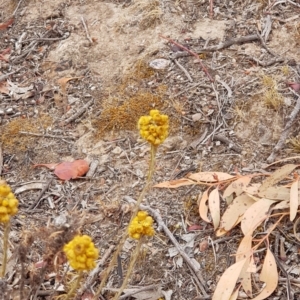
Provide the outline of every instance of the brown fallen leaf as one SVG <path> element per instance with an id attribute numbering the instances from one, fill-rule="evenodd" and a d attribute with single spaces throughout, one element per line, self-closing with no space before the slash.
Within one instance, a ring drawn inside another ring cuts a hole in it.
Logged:
<path id="1" fill-rule="evenodd" d="M 300 165 L 291 164 L 287 164 L 278 169 L 273 173 L 266 179 L 263 182 L 259 189 L 259 192 L 263 192 L 270 187 L 275 185 L 275 184 L 279 182 L 289 175 L 289 174 L 295 169 Z"/>
<path id="2" fill-rule="evenodd" d="M 273 200 L 262 198 L 249 207 L 244 214 L 244 216 L 241 222 L 241 228 L 244 235 L 251 234 L 252 234 L 255 229 L 264 221 L 267 216 L 270 206 L 276 202 L 277 201 Z"/>
<path id="3" fill-rule="evenodd" d="M 228 185 L 223 194 L 223 197 L 226 198 L 230 196 L 234 193 L 238 196 L 243 193 L 245 187 L 247 187 L 250 182 L 252 178 L 248 176 L 242 176 Z M 228 200 L 226 199 L 227 200 L 227 204 L 229 204 Z"/>
<path id="4" fill-rule="evenodd" d="M 206 190 L 201 197 L 199 204 L 199 213 L 201 218 L 208 223 L 210 223 L 211 222 L 208 217 L 208 205 L 207 207 L 206 203 L 208 200 L 208 191 L 210 190 Z M 200 199 L 200 194 L 199 197 Z"/>
<path id="5" fill-rule="evenodd" d="M 4 82 L 0 82 L 0 93 L 7 94 L 9 94 L 9 91 L 7 82 L 6 81 Z"/>
<path id="6" fill-rule="evenodd" d="M 271 251 L 268 248 L 267 251 L 266 255 L 262 269 L 260 276 L 260 280 L 264 282 L 265 282 L 264 288 L 263 289 L 259 295 L 252 299 L 253 300 L 261 300 L 265 299 L 272 294 L 275 289 L 276 289 L 278 282 L 278 275 L 276 262 L 274 256 Z"/>
<path id="7" fill-rule="evenodd" d="M 209 195 L 208 202 L 210 211 L 215 231 L 218 227 L 220 222 L 220 198 L 218 188 L 216 188 L 212 190 Z"/>
<path id="8" fill-rule="evenodd" d="M 238 262 L 237 262 L 228 268 L 222 275 L 220 279 L 217 284 L 215 291 L 213 295 L 212 300 L 229 300 L 232 295 L 241 271 L 245 263 L 247 258 L 246 258 L 242 260 Z"/>
<path id="9" fill-rule="evenodd" d="M 207 250 L 209 246 L 208 241 L 209 240 L 206 239 L 202 240 L 199 244 L 199 248 L 200 252 L 203 252 Z"/>
<path id="10" fill-rule="evenodd" d="M 236 300 L 238 298 L 239 292 L 241 285 L 239 285 L 232 294 L 230 298 L 228 299 L 231 300 Z"/>
<path id="11" fill-rule="evenodd" d="M 295 218 L 296 217 L 299 204 L 298 196 L 299 192 L 298 191 L 298 186 L 299 180 L 297 177 L 293 182 L 290 189 L 290 221 L 293 221 Z"/>
<path id="12" fill-rule="evenodd" d="M 84 175 L 88 172 L 89 168 L 89 165 L 87 161 L 83 160 L 76 160 L 72 162 L 64 162 L 57 164 L 38 164 L 33 166 L 36 167 L 46 167 L 52 170 L 54 170 L 54 174 L 60 179 L 62 180 L 66 180 L 75 179 Z"/>
<path id="13" fill-rule="evenodd" d="M 258 196 L 269 199 L 274 200 L 282 200 L 284 201 L 289 200 L 290 196 L 290 189 L 282 186 L 276 186 L 274 187 L 272 186 L 263 191 L 258 193 Z"/>
<path id="14" fill-rule="evenodd" d="M 3 23 L 0 23 L 0 30 L 4 30 L 5 29 L 9 26 L 13 24 L 14 20 L 14 18 L 12 18 L 7 21 Z"/>
<path id="15" fill-rule="evenodd" d="M 198 173 L 193 173 L 186 177 L 189 179 L 195 180 L 197 182 L 217 182 L 235 178 L 236 177 L 229 174 L 221 172 L 200 172 Z"/>
<path id="16" fill-rule="evenodd" d="M 296 92 L 300 90 L 300 82 L 287 82 L 286 84 L 295 91 L 296 91 Z"/>
<path id="17" fill-rule="evenodd" d="M 244 290 L 248 296 L 252 297 L 252 291 L 251 276 L 251 272 L 249 272 L 249 268 L 252 256 L 249 255 L 253 252 L 251 252 L 252 244 L 253 237 L 249 234 L 242 239 L 242 240 L 238 248 L 236 258 L 236 262 L 240 261 L 244 259 L 245 259 L 245 255 L 247 256 L 246 261 L 242 269 L 239 278 L 240 276 L 241 283 Z"/>
<path id="18" fill-rule="evenodd" d="M 192 185 L 196 184 L 195 182 L 186 178 L 182 178 L 182 179 L 168 181 L 157 184 L 152 187 L 161 188 L 177 188 L 183 186 Z"/>
<path id="19" fill-rule="evenodd" d="M 7 62 L 9 62 L 10 52 L 11 52 L 11 48 L 7 48 L 3 50 L 0 54 L 0 60 Z"/>
<path id="20" fill-rule="evenodd" d="M 237 221 L 239 218 L 241 216 L 246 212 L 249 207 L 255 203 L 255 202 L 251 197 L 246 194 L 242 194 L 242 195 L 236 197 L 230 205 L 229 205 L 224 213 L 221 218 L 220 224 L 220 228 L 224 229 L 225 232 L 227 232 L 232 229 L 232 228 L 238 224 Z"/>

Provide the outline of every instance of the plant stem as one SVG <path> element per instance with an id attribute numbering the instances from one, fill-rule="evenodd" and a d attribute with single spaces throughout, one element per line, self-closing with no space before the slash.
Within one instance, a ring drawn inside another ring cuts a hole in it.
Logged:
<path id="1" fill-rule="evenodd" d="M 80 271 L 76 280 L 75 283 L 74 283 L 66 296 L 65 300 L 74 299 L 75 294 L 77 289 L 79 288 L 81 280 L 83 276 L 83 271 Z"/>
<path id="2" fill-rule="evenodd" d="M 139 209 L 139 205 L 140 205 L 143 199 L 146 192 L 150 186 L 153 175 L 155 168 L 155 163 L 156 153 L 157 147 L 151 144 L 151 149 L 149 167 L 147 178 L 145 185 L 136 203 L 133 211 L 132 216 L 127 228 L 120 241 L 117 248 L 114 253 L 112 258 L 106 271 L 102 279 L 99 287 L 93 298 L 94 299 L 96 300 L 100 294 L 104 286 L 105 285 L 109 275 L 114 267 L 115 263 L 116 265 L 117 258 L 122 249 L 125 242 L 128 236 L 128 229 L 131 222 L 136 215 Z"/>
<path id="3" fill-rule="evenodd" d="M 144 240 L 143 237 L 138 240 L 138 243 L 134 252 L 132 253 L 130 263 L 127 272 L 126 276 L 123 281 L 122 285 L 119 290 L 117 294 L 114 296 L 113 300 L 118 300 L 121 294 L 127 285 L 128 282 L 136 261 L 142 244 Z"/>
<path id="4" fill-rule="evenodd" d="M 5 274 L 7 262 L 8 242 L 9 236 L 10 224 L 9 220 L 8 222 L 4 224 L 3 244 L 3 257 L 2 266 L 1 275 L 0 277 L 3 278 L 5 277 Z"/>

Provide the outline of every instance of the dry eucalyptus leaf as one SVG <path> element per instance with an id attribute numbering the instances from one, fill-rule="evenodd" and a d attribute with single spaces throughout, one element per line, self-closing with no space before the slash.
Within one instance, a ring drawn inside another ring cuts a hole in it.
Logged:
<path id="1" fill-rule="evenodd" d="M 222 228 L 226 231 L 228 231 L 237 225 L 237 221 L 239 217 L 243 215 L 249 207 L 255 203 L 255 202 L 251 197 L 246 194 L 242 194 L 234 199 L 232 203 L 229 205 L 221 218 L 220 224 L 220 228 Z"/>
<path id="2" fill-rule="evenodd" d="M 221 172 L 200 172 L 198 173 L 193 173 L 186 177 L 193 180 L 194 180 L 198 182 L 215 182 L 222 181 L 235 178 L 236 177 L 229 174 Z"/>
<path id="3" fill-rule="evenodd" d="M 290 196 L 290 189 L 280 186 L 274 187 L 270 186 L 272 187 L 269 187 L 265 190 L 261 192 L 257 193 L 260 197 L 269 199 L 274 200 L 289 200 Z"/>
<path id="4" fill-rule="evenodd" d="M 207 207 L 206 203 L 208 200 L 208 190 L 206 190 L 203 194 L 200 200 L 199 205 L 199 213 L 201 218 L 208 223 L 210 223 L 211 222 L 208 217 L 208 205 Z M 199 199 L 201 194 L 200 194 L 198 199 Z"/>
<path id="5" fill-rule="evenodd" d="M 259 183 L 255 183 L 253 184 L 252 184 L 248 186 L 244 187 L 243 191 L 244 189 L 244 193 L 245 192 L 248 194 L 253 195 L 257 195 L 258 193 L 259 187 L 262 185 Z"/>
<path id="6" fill-rule="evenodd" d="M 220 220 L 220 198 L 218 188 L 214 188 L 209 195 L 208 201 L 210 212 L 215 230 L 218 228 Z"/>
<path id="7" fill-rule="evenodd" d="M 233 292 L 235 287 L 241 271 L 243 267 L 246 262 L 246 259 L 237 262 L 228 268 L 222 275 L 220 279 L 217 284 L 212 300 L 229 300 Z"/>
<path id="8" fill-rule="evenodd" d="M 245 213 L 243 218 L 241 222 L 241 228 L 244 235 L 250 234 L 254 233 L 253 232 L 265 219 L 269 210 L 270 206 L 277 202 L 272 200 L 263 198 L 253 204 Z"/>
<path id="9" fill-rule="evenodd" d="M 238 286 L 238 289 L 237 287 L 235 291 L 234 291 L 229 299 L 230 300 L 235 300 L 238 298 L 239 294 L 239 291 L 241 286 L 242 285 Z"/>
<path id="10" fill-rule="evenodd" d="M 245 187 L 250 183 L 251 179 L 251 177 L 247 176 L 243 176 L 239 178 L 231 183 L 225 190 L 223 194 L 223 197 L 226 198 L 234 193 L 235 193 L 236 196 L 238 196 L 243 193 Z M 229 204 L 228 202 L 227 200 L 227 204 Z"/>
<path id="11" fill-rule="evenodd" d="M 291 173 L 294 169 L 298 167 L 298 165 L 292 164 L 288 164 L 278 169 L 267 178 L 265 179 L 259 189 L 259 192 L 262 192 L 269 188 L 269 187 L 274 186 L 274 185 L 282 180 Z"/>
<path id="12" fill-rule="evenodd" d="M 293 221 L 295 218 L 296 217 L 299 203 L 298 196 L 298 177 L 292 184 L 290 190 L 290 221 Z"/>
<path id="13" fill-rule="evenodd" d="M 177 188 L 183 186 L 191 185 L 196 184 L 195 182 L 186 178 L 182 178 L 182 179 L 168 181 L 157 184 L 152 187 L 161 188 Z"/>
<path id="14" fill-rule="evenodd" d="M 248 296 L 252 296 L 251 274 L 248 270 L 251 262 L 251 257 L 250 257 L 252 245 L 252 241 L 253 237 L 249 234 L 242 239 L 237 251 L 236 260 L 237 262 L 246 259 L 246 261 L 241 271 L 240 276 L 242 286 L 244 290 L 247 294 Z"/>
<path id="15" fill-rule="evenodd" d="M 252 299 L 253 300 L 261 300 L 265 299 L 272 294 L 275 289 L 276 289 L 278 282 L 278 275 L 276 262 L 274 257 L 272 253 L 268 248 L 267 251 L 266 255 L 262 269 L 260 276 L 260 280 L 266 283 L 262 291 L 259 295 Z"/>
<path id="16" fill-rule="evenodd" d="M 289 200 L 287 201 L 282 201 L 276 204 L 272 209 L 272 211 L 274 210 L 281 209 L 285 209 L 290 208 L 290 204 Z"/>

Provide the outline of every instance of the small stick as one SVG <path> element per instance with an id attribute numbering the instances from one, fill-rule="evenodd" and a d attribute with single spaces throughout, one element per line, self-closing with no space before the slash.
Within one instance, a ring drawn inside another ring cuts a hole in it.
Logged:
<path id="1" fill-rule="evenodd" d="M 126 293 L 119 298 L 120 300 L 125 299 L 128 297 L 133 296 L 135 294 L 139 293 L 143 291 L 153 290 L 158 288 L 158 286 L 156 285 L 148 285 L 150 286 L 146 286 L 136 290 Z"/>
<path id="2" fill-rule="evenodd" d="M 267 52 L 276 57 L 277 55 L 272 51 L 268 48 L 262 36 L 257 32 L 257 34 L 262 45 L 267 51 Z"/>
<path id="3" fill-rule="evenodd" d="M 199 54 L 202 53 L 212 52 L 224 49 L 229 47 L 235 44 L 239 44 L 259 40 L 259 38 L 257 34 L 253 34 L 255 35 L 249 35 L 238 38 L 233 38 L 226 41 L 217 45 L 205 48 L 197 49 L 195 49 L 195 52 Z M 182 45 L 176 44 L 178 47 L 185 48 L 183 49 L 189 53 L 182 52 L 174 53 L 172 56 L 173 59 L 190 55 L 194 55 L 195 53 L 184 47 Z M 197 54 L 196 54 L 198 59 L 199 58 Z"/>
<path id="4" fill-rule="evenodd" d="M 41 191 L 37 198 L 30 206 L 27 210 L 28 211 L 33 209 L 36 208 L 36 207 L 39 203 L 42 197 L 46 191 L 50 186 L 52 182 L 53 179 L 50 179 L 45 185 Z"/>
<path id="5" fill-rule="evenodd" d="M 21 131 L 18 132 L 21 134 L 33 136 L 48 138 L 66 139 L 74 139 L 74 137 L 70 137 L 66 136 L 67 137 L 62 136 L 59 136 L 47 134 L 41 134 L 29 132 Z"/>
<path id="6" fill-rule="evenodd" d="M 13 13 L 13 17 L 14 17 L 19 7 L 23 0 L 20 0 L 16 8 Z"/>
<path id="7" fill-rule="evenodd" d="M 21 44 L 31 41 L 57 41 L 66 39 L 70 36 L 69 35 L 68 33 L 64 34 L 63 36 L 55 38 L 31 38 L 20 42 L 23 43 Z"/>
<path id="8" fill-rule="evenodd" d="M 267 158 L 267 162 L 270 163 L 274 162 L 277 152 L 283 147 L 293 124 L 300 110 L 300 95 L 298 98 L 295 106 L 289 117 L 289 121 L 287 122 L 285 127 L 277 143 L 269 157 Z"/>
<path id="9" fill-rule="evenodd" d="M 90 43 L 93 44 L 93 40 L 92 40 L 88 31 L 88 29 L 85 22 L 84 18 L 81 16 L 81 20 L 83 24 L 86 34 L 86 36 Z"/>
<path id="10" fill-rule="evenodd" d="M 229 149 L 231 149 L 238 153 L 241 153 L 242 150 L 237 146 L 235 145 L 234 144 L 232 141 L 221 135 L 214 135 L 212 139 L 214 141 L 219 141 L 227 145 L 228 145 Z"/>
<path id="11" fill-rule="evenodd" d="M 289 300 L 293 299 L 291 291 L 291 284 L 290 280 L 289 275 L 285 268 L 282 264 L 280 260 L 277 255 L 274 254 L 274 257 L 278 266 L 282 272 L 283 272 L 286 277 L 286 288 L 287 296 L 287 300 Z"/>
<path id="12" fill-rule="evenodd" d="M 276 58 L 269 60 L 271 61 L 263 62 L 253 57 L 250 58 L 254 61 L 259 65 L 263 67 L 267 67 L 272 65 L 276 63 L 280 63 L 285 61 L 285 59 L 280 57 L 274 57 Z"/>
<path id="13" fill-rule="evenodd" d="M 190 82 L 193 82 L 193 80 L 187 70 L 175 59 L 174 60 L 175 64 L 183 71 Z"/>
<path id="14" fill-rule="evenodd" d="M 65 125 L 75 120 L 86 111 L 89 107 L 90 106 L 93 104 L 94 100 L 91 100 L 88 102 L 79 110 L 73 115 L 67 119 L 63 121 L 64 125 Z"/>
<path id="15" fill-rule="evenodd" d="M 180 44 L 169 38 L 162 36 L 164 35 L 158 35 L 161 37 L 165 39 L 182 49 L 186 51 L 195 57 L 199 62 L 202 68 L 202 69 L 208 77 L 212 83 L 214 80 L 210 74 L 209 73 L 207 69 L 202 62 L 198 54 L 192 51 Z"/>
<path id="16" fill-rule="evenodd" d="M 210 18 L 213 19 L 213 0 L 210 0 Z"/>
<path id="17" fill-rule="evenodd" d="M 188 255 L 185 252 L 172 233 L 168 228 L 163 221 L 161 216 L 158 211 L 155 210 L 148 206 L 147 206 L 140 204 L 140 208 L 143 210 L 148 210 L 151 214 L 156 220 L 158 224 L 159 227 L 163 229 L 165 233 L 177 249 L 180 254 L 184 260 L 192 270 L 194 274 L 197 278 L 198 286 L 204 296 L 207 297 L 208 295 L 206 292 L 205 288 L 206 284 L 202 276 L 201 272 L 192 261 Z M 125 196 L 124 199 L 130 203 L 136 203 L 136 201 L 132 198 L 128 196 Z"/>

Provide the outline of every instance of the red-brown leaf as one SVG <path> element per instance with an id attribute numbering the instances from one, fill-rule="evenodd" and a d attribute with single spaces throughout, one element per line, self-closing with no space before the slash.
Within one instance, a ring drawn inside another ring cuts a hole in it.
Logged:
<path id="1" fill-rule="evenodd" d="M 9 26 L 14 22 L 14 18 L 12 18 L 7 21 L 3 23 L 0 23 L 0 30 L 1 30 L 5 29 Z"/>
<path id="2" fill-rule="evenodd" d="M 72 162 L 67 162 L 48 164 L 37 164 L 32 167 L 46 167 L 52 170 L 54 170 L 54 174 L 60 179 L 63 180 L 67 180 L 74 179 L 80 177 L 84 175 L 88 172 L 89 168 L 89 165 L 87 161 L 83 160 L 76 160 Z"/>
<path id="3" fill-rule="evenodd" d="M 89 164 L 84 160 L 76 160 L 72 162 L 64 162 L 60 164 L 55 168 L 54 172 L 57 177 L 63 180 L 68 180 L 77 178 L 82 176 L 86 174 L 89 169 Z"/>
<path id="4" fill-rule="evenodd" d="M 300 90 L 300 81 L 299 83 L 295 82 L 287 82 L 287 85 L 293 89 L 293 90 L 297 92 L 298 91 Z"/>

